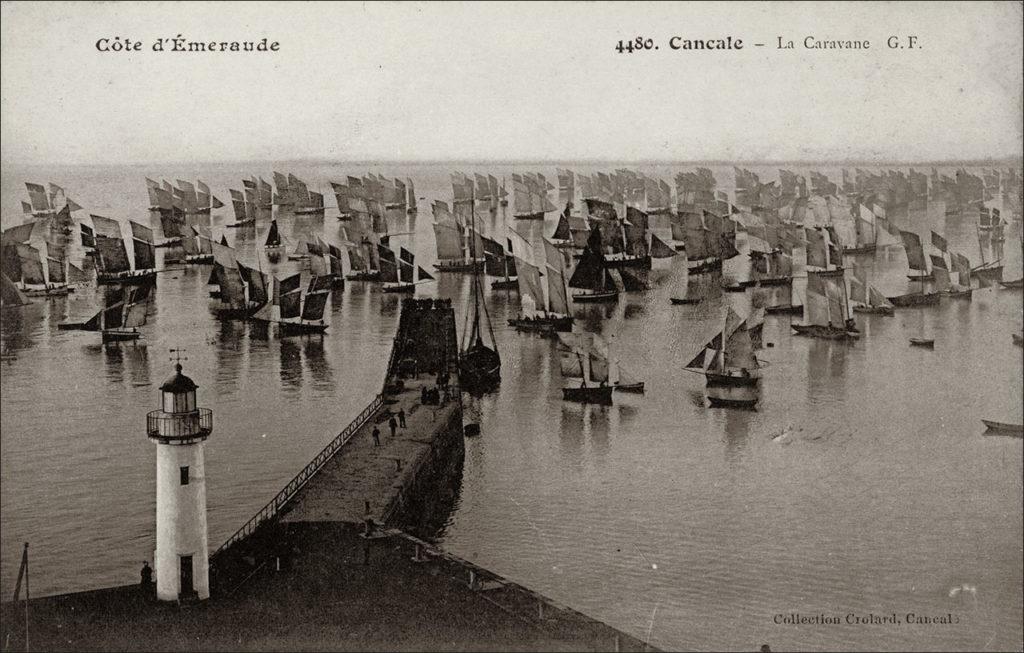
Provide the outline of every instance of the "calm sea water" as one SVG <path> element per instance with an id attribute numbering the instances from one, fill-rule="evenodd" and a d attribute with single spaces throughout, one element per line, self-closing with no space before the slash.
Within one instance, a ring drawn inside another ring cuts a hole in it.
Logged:
<path id="1" fill-rule="evenodd" d="M 864 337 L 852 344 L 791 337 L 788 317 L 767 316 L 762 400 L 757 413 L 705 408 L 702 379 L 681 368 L 720 326 L 725 305 L 747 312 L 749 296 L 715 293 L 698 306 L 671 306 L 668 299 L 709 280 L 688 280 L 681 259 L 657 263 L 650 292 L 625 294 L 615 307 L 578 310 L 583 328 L 604 333 L 626 368 L 648 384 L 646 395 L 617 395 L 611 408 L 564 403 L 553 343 L 509 329 L 505 320 L 518 312 L 518 295 L 489 290 L 488 306 L 503 361 L 501 391 L 467 403 L 467 421 L 480 421 L 484 436 L 467 441 L 461 497 L 440 541 L 451 551 L 664 648 L 752 650 L 764 642 L 780 649 L 1020 649 L 1022 645 L 1022 441 L 984 435 L 980 418 L 1022 421 L 1021 350 L 1010 341 L 1022 324 L 1020 291 L 979 290 L 972 301 L 944 300 L 939 307 L 900 310 L 895 317 L 857 316 Z M 154 546 L 154 452 L 144 433 L 144 413 L 157 407 L 159 383 L 171 372 L 168 348 L 186 348 L 186 372 L 198 382 L 200 404 L 214 409 L 216 427 L 207 447 L 210 542 L 215 547 L 252 515 L 373 397 L 380 386 L 399 311 L 399 298 L 368 284 L 349 283 L 331 299 L 331 330 L 322 338 L 262 339 L 242 322 L 220 322 L 208 311 L 206 265 L 162 273 L 152 314 L 140 342 L 102 347 L 96 334 L 56 331 L 57 322 L 90 316 L 99 302 L 93 288 L 2 313 L 0 597 L 12 594 L 22 542 L 31 542 L 32 592 L 39 595 L 134 582 Z M 144 176 L 205 180 L 224 201 L 243 176 L 289 170 L 323 192 L 329 180 L 370 171 L 413 179 L 421 200 L 419 217 L 392 216 L 391 229 L 428 269 L 435 257 L 429 200 L 450 200 L 449 165 L 241 164 L 3 168 L 2 201 L 4 227 L 19 223 L 24 181 L 59 183 L 90 213 L 148 221 Z M 953 247 L 979 262 L 975 215 L 947 218 L 940 202 L 909 216 L 913 228 L 943 232 Z M 776 615 L 870 615 L 953 615 L 953 625 L 785 625 Z M 887 295 L 907 291 L 905 256 L 895 247 L 875 254 L 875 282 Z M 289 218 L 280 226 L 293 244 L 313 231 L 337 243 L 341 225 L 328 210 L 327 218 Z M 451 297 L 464 316 L 469 277 L 447 274 L 417 290 L 418 295 Z M 256 232 L 226 230 L 230 242 L 251 261 L 267 226 Z M 1021 275 L 1018 221 L 1008 229 L 1005 278 Z M 554 179 L 553 166 L 460 166 L 466 172 L 540 171 Z M 937 340 L 934 352 L 907 346 L 922 329 Z M 515 226 L 534 238 L 553 229 L 551 220 Z M 745 256 L 727 262 L 725 276 L 746 278 Z M 640 168 L 669 180 L 677 168 L 658 166 Z M 733 183 L 729 169 L 715 169 L 722 188 Z M 228 210 L 213 215 L 214 226 L 232 221 Z M 950 589 L 965 584 L 978 590 L 950 597 Z M 771 438 L 788 425 L 794 431 L 781 442 Z M 753 168 L 771 180 L 775 170 Z"/>

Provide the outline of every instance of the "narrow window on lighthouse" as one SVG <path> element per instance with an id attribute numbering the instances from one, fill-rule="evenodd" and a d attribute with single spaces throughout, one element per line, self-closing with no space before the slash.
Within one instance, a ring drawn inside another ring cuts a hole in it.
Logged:
<path id="1" fill-rule="evenodd" d="M 189 485 L 189 466 L 180 466 L 180 485 Z"/>

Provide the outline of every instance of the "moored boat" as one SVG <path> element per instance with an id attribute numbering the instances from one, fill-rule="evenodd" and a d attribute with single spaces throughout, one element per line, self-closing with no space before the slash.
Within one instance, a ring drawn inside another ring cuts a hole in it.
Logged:
<path id="1" fill-rule="evenodd" d="M 996 421 L 994 420 L 982 419 L 982 421 L 988 430 L 995 432 L 1020 435 L 1024 435 L 1024 424 L 1018 423 L 1011 423 Z"/>

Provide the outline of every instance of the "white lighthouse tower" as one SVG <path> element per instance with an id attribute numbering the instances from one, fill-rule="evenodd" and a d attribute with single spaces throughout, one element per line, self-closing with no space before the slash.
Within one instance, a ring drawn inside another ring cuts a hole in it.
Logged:
<path id="1" fill-rule="evenodd" d="M 178 357 L 174 374 L 161 385 L 161 409 L 147 414 L 147 435 L 157 446 L 156 499 L 156 546 L 154 557 L 157 599 L 166 601 L 209 599 L 209 576 L 204 443 L 212 432 L 212 411 L 196 406 L 196 383 L 181 373 L 182 367 Z"/>

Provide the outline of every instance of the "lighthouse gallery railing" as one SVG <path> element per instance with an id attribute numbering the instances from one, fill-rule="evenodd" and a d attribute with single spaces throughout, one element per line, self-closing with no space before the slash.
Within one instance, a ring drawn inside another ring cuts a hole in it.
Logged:
<path id="1" fill-rule="evenodd" d="M 352 436 L 383 404 L 383 394 L 378 394 L 348 426 L 325 446 L 315 458 L 308 464 L 264 507 L 216 550 L 211 557 L 215 557 L 235 543 L 251 535 L 261 524 L 274 517 L 280 510 Z"/>

